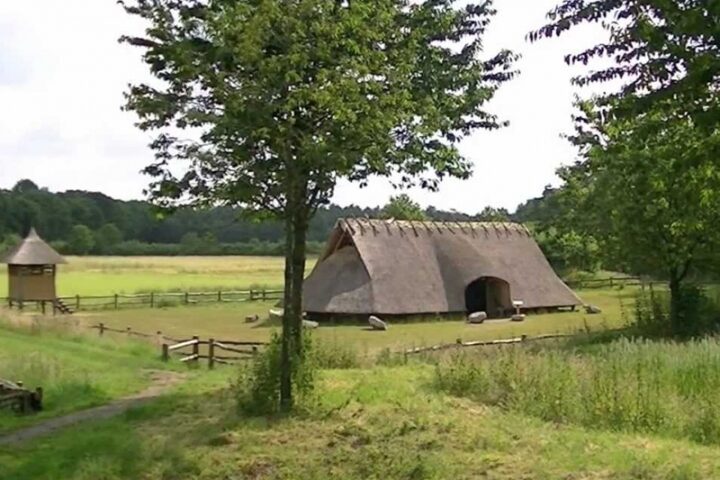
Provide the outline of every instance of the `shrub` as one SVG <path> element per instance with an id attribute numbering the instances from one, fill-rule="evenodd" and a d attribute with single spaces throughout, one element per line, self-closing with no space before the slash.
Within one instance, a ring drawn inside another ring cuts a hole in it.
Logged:
<path id="1" fill-rule="evenodd" d="M 711 291 L 695 285 L 686 285 L 681 288 L 678 303 L 678 309 L 680 316 L 676 324 L 672 323 L 670 317 L 670 296 L 668 290 L 645 289 L 639 292 L 636 297 L 634 315 L 634 328 L 639 335 L 646 337 L 669 337 L 690 338 L 718 332 L 720 325 L 720 302 L 717 295 L 713 296 Z"/>
<path id="2" fill-rule="evenodd" d="M 360 367 L 360 356 L 357 349 L 353 344 L 336 341 L 328 341 L 314 340 L 312 350 L 312 361 L 315 368 L 326 369 L 350 369 Z"/>
<path id="3" fill-rule="evenodd" d="M 237 405 L 240 412 L 249 415 L 266 415 L 278 413 L 280 409 L 281 348 L 281 336 L 274 332 L 269 344 L 266 349 L 255 357 L 250 364 L 241 366 L 235 387 Z M 315 385 L 315 374 L 316 368 L 313 362 L 312 347 L 312 340 L 309 335 L 303 335 L 303 361 L 294 360 L 292 364 L 294 369 L 292 373 L 293 383 L 293 394 L 296 405 L 300 405 L 311 398 Z"/>

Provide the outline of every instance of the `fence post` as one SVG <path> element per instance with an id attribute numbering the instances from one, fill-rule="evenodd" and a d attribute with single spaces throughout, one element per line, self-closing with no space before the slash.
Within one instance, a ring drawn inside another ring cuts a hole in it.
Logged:
<path id="1" fill-rule="evenodd" d="M 119 305 L 117 304 L 119 303 L 118 300 L 119 299 L 118 294 L 115 294 L 114 297 L 114 307 L 117 311 Z"/>
<path id="2" fill-rule="evenodd" d="M 189 304 L 189 292 L 185 292 L 184 301 L 184 302 L 186 305 Z"/>
<path id="3" fill-rule="evenodd" d="M 127 326 L 129 327 L 126 327 L 126 334 L 128 338 L 130 337 L 131 333 L 131 327 Z"/>
<path id="4" fill-rule="evenodd" d="M 199 338 L 200 337 L 196 336 L 191 337 L 197 342 L 193 344 L 193 348 L 192 353 L 194 355 L 199 355 Z M 195 362 L 196 362 L 200 359 L 196 359 Z"/>
<path id="5" fill-rule="evenodd" d="M 41 310 L 43 315 L 47 314 L 46 313 L 46 303 L 43 299 L 43 301 L 41 301 Z"/>
<path id="6" fill-rule="evenodd" d="M 156 334 L 156 344 L 160 345 L 161 344 L 163 339 L 162 337 L 162 333 L 161 331 L 157 331 Z"/>
<path id="7" fill-rule="evenodd" d="M 78 311 L 80 310 L 80 295 L 76 295 L 76 301 L 75 310 Z"/>
<path id="8" fill-rule="evenodd" d="M 610 288 L 614 287 L 613 286 L 613 279 L 611 276 L 609 281 L 610 285 Z"/>
<path id="9" fill-rule="evenodd" d="M 265 301 L 266 301 L 267 293 L 266 294 L 266 290 L 264 287 L 262 290 L 262 300 Z"/>
<path id="10" fill-rule="evenodd" d="M 218 302 L 222 302 L 222 291 L 218 291 L 217 300 Z"/>
<path id="11" fill-rule="evenodd" d="M 150 295 L 150 308 L 153 308 L 154 306 L 154 292 L 151 292 Z"/>
<path id="12" fill-rule="evenodd" d="M 166 362 L 169 360 L 169 353 L 168 344 L 164 343 L 162 345 L 162 360 Z"/>
<path id="13" fill-rule="evenodd" d="M 250 289 L 250 301 L 254 301 L 255 300 L 255 296 L 254 291 L 253 289 Z"/>
<path id="14" fill-rule="evenodd" d="M 209 338 L 208 355 L 208 368 L 213 370 L 214 366 L 214 358 L 215 342 L 213 338 Z"/>
<path id="15" fill-rule="evenodd" d="M 99 323 L 99 329 L 98 327 L 99 335 L 99 336 L 103 336 L 105 327 L 104 324 L 105 323 Z"/>

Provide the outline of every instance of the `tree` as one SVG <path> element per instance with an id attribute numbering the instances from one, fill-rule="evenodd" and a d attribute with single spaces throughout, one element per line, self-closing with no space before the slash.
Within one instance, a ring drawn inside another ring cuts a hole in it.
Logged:
<path id="1" fill-rule="evenodd" d="M 114 223 L 107 223 L 95 232 L 95 247 L 101 252 L 109 251 L 123 240 L 123 235 L 119 228 Z"/>
<path id="2" fill-rule="evenodd" d="M 670 291 L 670 319 L 675 332 L 681 331 L 683 317 L 680 304 L 682 284 L 693 270 L 705 267 L 704 262 L 697 261 L 720 247 L 720 232 L 717 227 L 720 221 L 720 165 L 716 162 L 720 151 L 720 132 L 709 133 L 689 115 L 679 111 L 675 101 L 658 102 L 651 111 L 632 118 L 606 116 L 591 105 L 585 106 L 578 134 L 571 139 L 582 147 L 586 160 L 569 169 L 565 187 L 588 222 L 587 226 L 598 233 L 596 237 L 601 246 L 616 262 L 634 272 L 667 279 Z"/>
<path id="3" fill-rule="evenodd" d="M 138 113 L 140 129 L 159 132 L 152 146 L 158 159 L 144 171 L 155 179 L 149 189 L 158 205 L 171 208 L 185 203 L 241 206 L 248 215 L 272 216 L 284 222 L 286 248 L 284 314 L 282 326 L 280 404 L 284 410 L 292 407 L 293 362 L 302 360 L 301 317 L 307 226 L 316 209 L 330 201 L 337 179 L 344 178 L 365 184 L 370 176 L 386 176 L 401 184 L 435 188 L 443 177 L 468 178 L 471 166 L 458 152 L 457 142 L 475 129 L 498 129 L 503 123 L 483 108 L 499 86 L 512 77 L 513 54 L 505 50 L 484 60 L 477 58 L 482 51 L 481 37 L 493 13 L 490 1 L 456 8 L 453 0 L 414 2 L 403 0 L 370 0 L 366 2 L 340 2 L 336 0 L 121 0 L 126 12 L 150 23 L 143 36 L 121 39 L 144 50 L 144 60 L 160 83 L 133 85 L 127 95 L 127 109 Z M 178 159 L 186 166 L 181 175 L 169 164 Z"/>
<path id="4" fill-rule="evenodd" d="M 491 222 L 508 222 L 510 219 L 510 215 L 506 208 L 497 208 L 486 206 L 477 216 L 480 221 Z"/>
<path id="5" fill-rule="evenodd" d="M 619 111 L 630 115 L 651 111 L 655 102 L 672 98 L 699 123 L 717 124 L 720 120 L 714 101 L 720 81 L 720 3 L 715 1 L 679 0 L 563 0 L 548 15 L 550 23 L 529 35 L 532 40 L 560 35 L 575 26 L 585 23 L 601 23 L 609 33 L 609 41 L 577 53 L 566 55 L 566 62 L 587 64 L 595 59 L 611 59 L 611 64 L 579 76 L 574 81 L 580 85 L 621 80 L 626 82 L 620 91 L 606 96 L 601 100 L 607 105 L 612 105 Z"/>
<path id="6" fill-rule="evenodd" d="M 414 202 L 407 194 L 401 194 L 396 196 L 391 197 L 388 203 L 383 208 L 380 214 L 381 218 L 403 220 L 428 220 L 426 215 L 418 203 Z"/>
<path id="7" fill-rule="evenodd" d="M 75 225 L 71 230 L 68 239 L 68 247 L 71 252 L 75 254 L 82 255 L 88 254 L 93 248 L 95 244 L 95 241 L 93 233 L 86 225 Z"/>

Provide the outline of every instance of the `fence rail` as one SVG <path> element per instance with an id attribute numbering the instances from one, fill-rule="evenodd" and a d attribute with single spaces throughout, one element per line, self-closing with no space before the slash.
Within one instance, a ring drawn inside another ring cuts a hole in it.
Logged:
<path id="1" fill-rule="evenodd" d="M 90 295 L 60 296 L 58 300 L 74 311 L 118 310 L 125 308 L 157 308 L 170 306 L 227 303 L 237 303 L 257 301 L 269 301 L 282 299 L 283 289 L 250 289 L 246 290 L 191 292 L 152 292 L 144 294 L 121 294 L 94 296 Z M 39 310 L 45 311 L 45 303 L 52 305 L 52 302 L 24 302 L 25 305 L 7 297 L 3 300 L 10 306 L 16 305 L 21 308 L 30 304 L 36 303 Z"/>
<path id="2" fill-rule="evenodd" d="M 177 360 L 184 363 L 195 362 L 204 359 L 208 361 L 208 367 L 213 368 L 215 363 L 230 364 L 249 359 L 259 352 L 260 348 L 265 347 L 268 342 L 240 340 L 216 340 L 212 338 L 205 340 L 196 335 L 188 339 L 179 339 L 164 335 L 159 331 L 153 334 L 136 331 L 129 327 L 122 329 L 109 327 L 102 323 L 94 325 L 89 325 L 88 328 L 97 330 L 99 335 L 103 336 L 105 332 L 109 332 L 148 339 L 155 339 L 156 344 L 161 347 L 161 359 L 168 362 L 173 355 L 181 357 Z M 222 355 L 223 351 L 232 355 Z"/>
<path id="3" fill-rule="evenodd" d="M 638 286 L 643 284 L 650 283 L 649 280 L 634 276 L 629 276 L 627 277 L 619 277 L 597 278 L 590 279 L 570 280 L 564 282 L 570 287 L 576 289 L 611 288 L 622 286 Z"/>

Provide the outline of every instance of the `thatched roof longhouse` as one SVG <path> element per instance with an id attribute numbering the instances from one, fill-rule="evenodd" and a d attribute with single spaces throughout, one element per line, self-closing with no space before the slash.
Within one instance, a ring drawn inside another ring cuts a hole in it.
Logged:
<path id="1" fill-rule="evenodd" d="M 495 290 L 496 304 L 507 309 L 512 307 L 511 300 L 523 300 L 523 308 L 529 309 L 579 305 L 581 301 L 556 275 L 528 230 L 524 226 L 512 223 L 428 222 L 359 219 L 340 219 L 334 228 L 325 251 L 305 283 L 304 309 L 310 313 L 357 314 L 412 314 L 458 312 L 468 311 L 467 297 L 470 285 L 479 281 L 489 282 L 482 292 Z"/>

